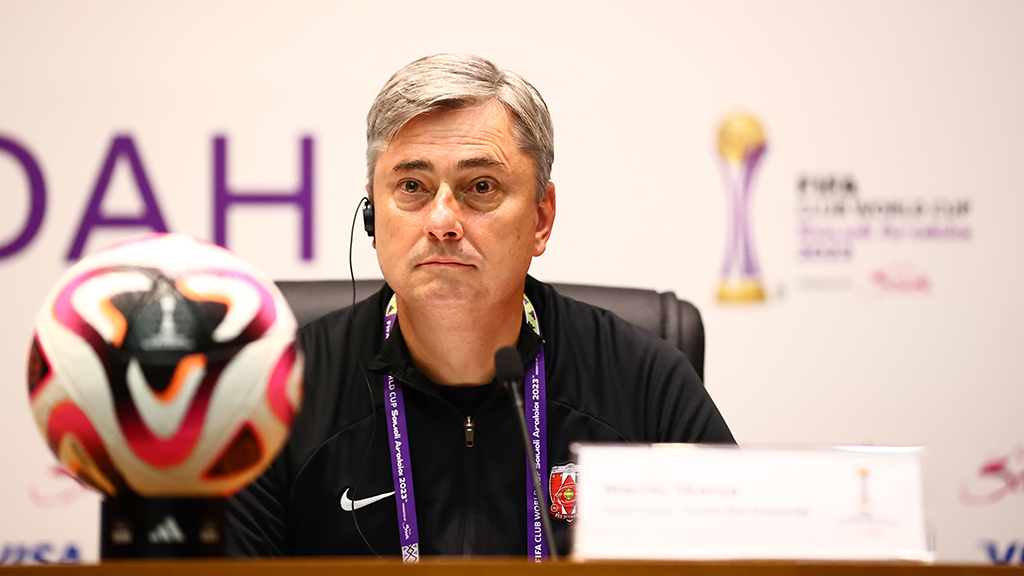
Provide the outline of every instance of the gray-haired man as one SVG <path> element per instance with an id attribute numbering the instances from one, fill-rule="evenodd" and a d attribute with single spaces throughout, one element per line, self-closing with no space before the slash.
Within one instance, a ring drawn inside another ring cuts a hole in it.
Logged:
<path id="1" fill-rule="evenodd" d="M 563 297 L 526 275 L 533 257 L 544 253 L 555 217 L 555 189 L 549 178 L 553 155 L 553 130 L 548 110 L 539 93 L 526 80 L 479 57 L 441 54 L 413 62 L 394 75 L 379 94 L 368 116 L 368 196 L 374 208 L 375 248 L 387 286 L 370 299 L 312 322 L 299 337 L 306 355 L 306 399 L 287 446 L 269 471 L 229 503 L 229 549 L 233 554 L 360 555 L 483 554 L 545 556 L 538 514 L 552 515 L 557 545 L 564 554 L 577 500 L 575 470 L 567 448 L 574 441 L 683 442 L 733 442 L 732 435 L 683 353 L 605 311 Z M 527 368 L 527 416 L 534 440 L 530 456 L 539 468 L 548 493 L 547 502 L 534 500 L 513 404 L 494 380 L 494 352 L 502 346 L 515 346 Z"/>

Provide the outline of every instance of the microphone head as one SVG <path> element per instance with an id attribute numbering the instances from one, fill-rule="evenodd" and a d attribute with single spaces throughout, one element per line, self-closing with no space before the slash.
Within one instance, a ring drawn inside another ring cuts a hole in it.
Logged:
<path id="1" fill-rule="evenodd" d="M 515 348 L 506 346 L 501 348 L 496 352 L 495 357 L 496 380 L 502 384 L 509 382 L 514 382 L 520 384 L 524 381 L 524 367 L 518 352 Z"/>

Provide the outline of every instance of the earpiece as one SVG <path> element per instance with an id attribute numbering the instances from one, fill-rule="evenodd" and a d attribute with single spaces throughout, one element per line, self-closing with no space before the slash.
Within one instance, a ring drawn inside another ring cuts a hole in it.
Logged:
<path id="1" fill-rule="evenodd" d="M 367 197 L 363 201 L 363 208 L 362 210 L 363 214 L 364 228 L 369 237 L 374 237 L 375 235 L 374 206 Z"/>
<path id="2" fill-rule="evenodd" d="M 356 222 L 361 208 L 363 212 L 364 224 L 367 233 L 372 237 L 374 236 L 374 209 L 368 198 L 363 198 L 353 215 L 350 230 L 350 240 L 348 258 L 352 292 L 352 307 L 355 307 L 357 300 L 356 282 L 354 276 L 354 270 L 352 262 L 352 254 L 354 243 L 354 234 Z M 372 421 L 370 435 L 363 461 L 352 492 L 354 496 L 358 491 L 374 439 L 374 432 L 376 428 L 377 411 L 373 399 L 373 388 L 359 357 L 355 358 L 366 384 L 372 413 Z M 353 522 L 358 533 L 371 552 L 378 557 L 382 557 L 370 543 L 362 531 L 356 516 L 356 506 L 352 506 L 351 511 Z M 348 335 L 350 341 L 353 337 L 353 324 L 351 321 L 348 325 Z"/>

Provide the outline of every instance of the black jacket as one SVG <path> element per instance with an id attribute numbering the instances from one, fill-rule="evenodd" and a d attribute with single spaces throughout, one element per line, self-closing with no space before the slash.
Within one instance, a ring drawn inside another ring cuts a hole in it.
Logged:
<path id="1" fill-rule="evenodd" d="M 526 555 L 527 478 L 526 457 L 511 399 L 496 383 L 469 389 L 438 386 L 414 369 L 398 325 L 396 333 L 383 343 L 383 313 L 393 293 L 388 286 L 357 305 L 324 316 L 301 329 L 300 341 L 305 353 L 305 399 L 287 444 L 272 466 L 258 480 L 229 501 L 227 513 L 227 549 L 231 555 L 400 555 L 395 497 L 391 496 L 347 513 L 339 503 L 344 492 L 354 501 L 394 491 L 387 437 L 382 375 L 391 372 L 404 386 L 421 555 Z M 601 309 L 558 295 L 552 287 L 527 277 L 526 290 L 539 315 L 543 341 L 524 322 L 517 348 L 525 364 L 544 346 L 547 380 L 548 467 L 570 462 L 569 444 L 576 441 L 733 443 L 732 434 L 684 354 L 661 339 Z M 552 518 L 559 553 L 568 552 L 568 522 Z M 473 447 L 467 447 L 466 416 L 474 421 Z"/>

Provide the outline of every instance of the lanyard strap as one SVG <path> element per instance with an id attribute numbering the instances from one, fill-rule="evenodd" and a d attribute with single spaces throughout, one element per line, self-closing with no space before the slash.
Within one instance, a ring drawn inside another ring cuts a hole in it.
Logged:
<path id="1" fill-rule="evenodd" d="M 419 541 L 413 483 L 402 384 L 389 374 L 385 378 L 386 397 L 385 401 L 388 411 L 389 452 L 391 457 L 400 541 L 404 562 L 414 563 L 419 561 Z M 531 425 L 532 462 L 543 480 L 547 466 L 545 361 L 543 348 L 525 371 L 528 393 L 524 400 L 527 420 Z M 532 488 L 531 470 L 527 469 L 527 535 L 528 555 L 538 562 L 548 556 L 547 543 L 544 538 L 541 515 L 547 511 L 538 500 Z M 397 301 L 394 295 L 388 305 L 384 320 L 384 340 L 391 336 L 397 317 Z M 539 321 L 535 310 L 525 293 L 523 298 L 526 320 L 535 333 L 540 335 Z"/>
<path id="2" fill-rule="evenodd" d="M 389 448 L 393 474 L 400 540 L 404 562 L 419 562 L 419 542 L 414 491 L 408 443 L 408 438 L 402 385 L 389 373 L 385 378 L 388 413 Z M 393 296 L 387 308 L 384 323 L 384 339 L 387 340 L 393 329 L 397 316 L 397 302 Z"/>
<path id="3" fill-rule="evenodd" d="M 541 478 L 543 487 L 546 479 L 547 464 L 546 417 L 546 396 L 545 357 L 543 347 L 525 372 L 525 381 L 530 389 L 524 402 L 527 420 L 531 425 L 532 462 Z M 533 487 L 532 471 L 528 469 L 526 478 L 527 490 L 527 537 L 528 555 L 538 563 L 548 556 L 547 542 L 543 532 L 542 514 L 546 513 L 546 502 L 539 502 Z M 533 305 L 524 293 L 524 309 L 527 321 L 536 334 L 540 335 L 539 321 Z"/>

